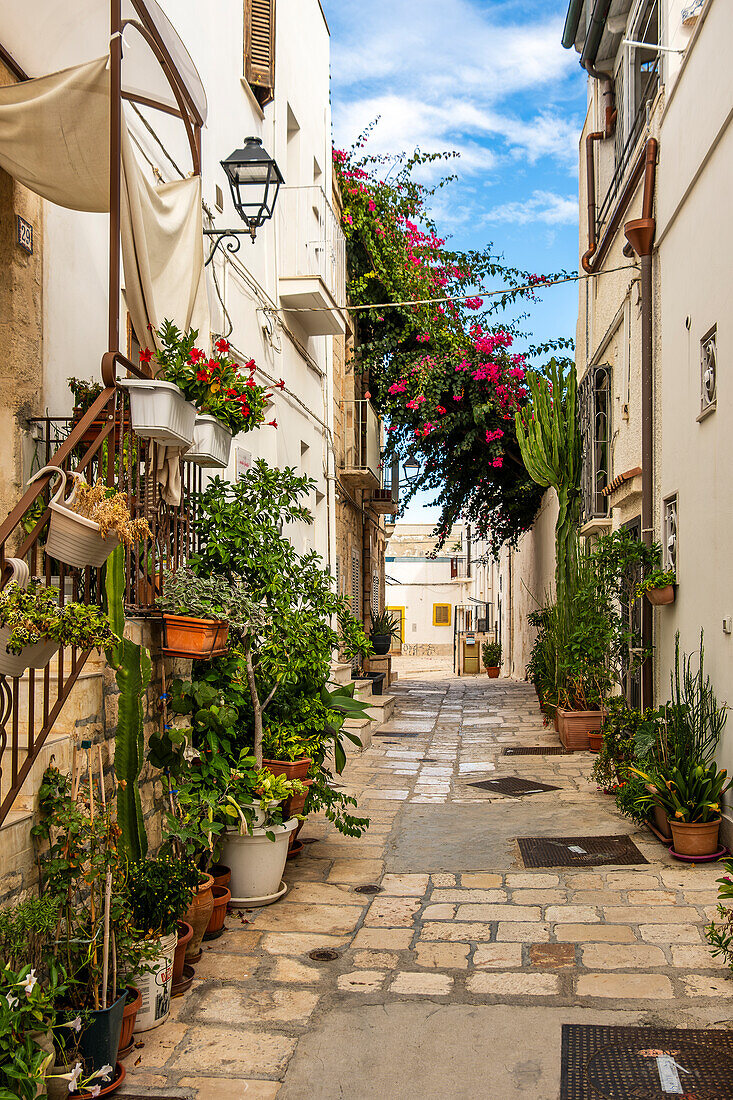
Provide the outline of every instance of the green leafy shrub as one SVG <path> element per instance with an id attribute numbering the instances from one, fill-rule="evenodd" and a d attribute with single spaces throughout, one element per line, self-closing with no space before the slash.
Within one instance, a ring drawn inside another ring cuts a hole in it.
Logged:
<path id="1" fill-rule="evenodd" d="M 485 641 L 482 646 L 482 655 L 484 667 L 488 668 L 500 666 L 502 658 L 502 647 L 500 642 Z"/>
<path id="2" fill-rule="evenodd" d="M 733 901 L 733 860 L 728 859 L 723 862 L 726 874 L 717 880 L 718 886 L 718 903 L 717 910 L 720 922 L 711 921 L 705 930 L 705 935 L 711 948 L 711 953 L 714 958 L 722 957 L 722 961 L 733 970 L 733 909 L 723 903 Z"/>
<path id="3" fill-rule="evenodd" d="M 18 654 L 27 646 L 48 640 L 56 642 L 63 646 L 75 646 L 81 650 L 106 647 L 118 641 L 104 612 L 98 606 L 72 602 L 60 606 L 58 590 L 44 585 L 39 579 L 32 579 L 25 590 L 13 581 L 0 591 L 0 626 L 9 628 L 10 634 L 6 647 L 8 652 Z"/>
<path id="4" fill-rule="evenodd" d="M 145 938 L 167 936 L 176 930 L 176 922 L 183 917 L 191 902 L 199 882 L 199 871 L 192 862 L 160 856 L 155 859 L 140 860 L 129 865 L 125 882 L 126 897 L 135 929 Z"/>

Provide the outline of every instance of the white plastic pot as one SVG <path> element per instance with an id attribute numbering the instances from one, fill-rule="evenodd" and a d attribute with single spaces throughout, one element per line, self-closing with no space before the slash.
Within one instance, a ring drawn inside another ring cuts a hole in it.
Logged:
<path id="1" fill-rule="evenodd" d="M 160 955 L 148 963 L 151 968 L 149 972 L 134 976 L 134 985 L 140 990 L 142 1001 L 137 1013 L 134 1029 L 134 1033 L 148 1031 L 162 1024 L 167 1018 L 170 1011 L 174 956 L 177 943 L 177 931 L 170 935 L 159 939 Z"/>
<path id="2" fill-rule="evenodd" d="M 32 645 L 24 647 L 19 655 L 8 653 L 6 648 L 11 634 L 10 627 L 0 627 L 0 674 L 11 677 L 21 676 L 28 667 L 39 668 L 45 667 L 60 648 L 59 643 L 51 640 L 42 640 Z M 23 590 L 27 587 L 30 577 L 28 566 L 22 559 L 8 558 L 7 563 L 11 570 L 11 577 Z"/>
<path id="3" fill-rule="evenodd" d="M 228 466 L 233 436 L 219 420 L 209 414 L 199 414 L 196 418 L 194 429 L 193 443 L 190 449 L 184 454 L 184 459 L 205 468 L 213 468 L 222 469 Z"/>
<path id="4" fill-rule="evenodd" d="M 128 378 L 118 380 L 118 385 L 129 391 L 132 426 L 135 433 L 142 438 L 147 438 L 162 444 L 189 447 L 193 440 L 196 411 L 195 406 L 185 399 L 181 390 L 175 385 L 164 380 Z"/>
<path id="5" fill-rule="evenodd" d="M 51 515 L 45 549 L 47 555 L 67 565 L 78 568 L 91 567 L 100 568 L 120 542 L 113 532 L 102 538 L 99 524 L 77 514 L 73 509 L 79 482 L 84 479 L 77 472 L 72 472 L 74 487 L 69 497 L 63 501 L 67 478 L 66 472 L 58 467 L 47 466 L 38 471 L 30 480 L 29 484 L 48 472 L 61 476 L 61 483 L 49 505 Z"/>
<path id="6" fill-rule="evenodd" d="M 286 862 L 290 835 L 298 827 L 298 820 L 293 818 L 283 824 L 264 828 L 254 828 L 251 834 L 227 832 L 224 840 L 221 861 L 231 869 L 231 880 L 229 886 L 232 895 L 230 903 L 234 906 L 247 906 L 268 904 L 283 895 L 282 877 Z M 274 840 L 269 839 L 267 832 L 274 836 Z"/>

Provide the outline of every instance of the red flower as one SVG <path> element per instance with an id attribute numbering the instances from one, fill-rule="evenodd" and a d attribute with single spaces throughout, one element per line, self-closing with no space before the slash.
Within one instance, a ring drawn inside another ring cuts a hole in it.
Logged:
<path id="1" fill-rule="evenodd" d="M 285 383 L 283 379 L 281 379 L 274 385 L 281 390 L 284 390 L 285 386 Z"/>
<path id="2" fill-rule="evenodd" d="M 208 364 L 210 371 L 219 370 L 221 369 L 221 364 L 217 360 L 213 359 L 209 359 Z"/>
<path id="3" fill-rule="evenodd" d="M 276 419 L 272 419 L 274 420 L 268 422 L 268 425 L 273 427 L 276 428 L 278 427 Z"/>
<path id="4" fill-rule="evenodd" d="M 228 341 L 222 338 L 215 342 L 215 349 L 222 354 L 227 353 L 230 349 L 230 345 Z"/>
<path id="5" fill-rule="evenodd" d="M 256 388 L 256 384 L 251 378 L 245 382 L 244 385 L 248 388 Z"/>
<path id="6" fill-rule="evenodd" d="M 193 347 L 190 353 L 190 362 L 193 364 L 203 361 L 206 357 L 204 352 L 200 349 Z"/>
<path id="7" fill-rule="evenodd" d="M 198 381 L 209 382 L 209 372 L 205 369 L 201 369 L 196 372 L 196 377 Z"/>
<path id="8" fill-rule="evenodd" d="M 150 348 L 145 348 L 140 351 L 139 359 L 141 363 L 149 363 L 152 357 L 152 352 Z"/>
<path id="9" fill-rule="evenodd" d="M 227 397 L 237 398 L 239 395 L 237 390 L 235 389 L 230 389 L 226 390 L 226 392 Z"/>
<path id="10" fill-rule="evenodd" d="M 256 365 L 254 360 L 250 359 L 245 365 L 245 369 L 246 369 L 252 372 L 256 371 Z"/>

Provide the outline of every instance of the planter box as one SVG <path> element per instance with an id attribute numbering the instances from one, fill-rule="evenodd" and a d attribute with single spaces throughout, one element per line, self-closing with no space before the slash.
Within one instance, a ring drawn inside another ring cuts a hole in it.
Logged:
<path id="1" fill-rule="evenodd" d="M 718 837 L 721 818 L 719 817 L 709 823 L 685 823 L 670 819 L 669 824 L 671 828 L 673 840 L 673 850 L 676 854 L 694 857 L 713 855 L 718 849 Z"/>
<path id="2" fill-rule="evenodd" d="M 20 654 L 8 653 L 6 649 L 11 632 L 8 627 L 0 627 L 0 674 L 10 677 L 20 676 L 30 667 L 38 669 L 44 668 L 58 651 L 60 647 L 58 643 L 50 640 L 44 640 L 32 645 L 24 647 Z"/>
<path id="3" fill-rule="evenodd" d="M 118 380 L 118 385 L 129 391 L 132 426 L 137 435 L 165 445 L 189 447 L 193 441 L 196 416 L 195 406 L 186 401 L 181 390 L 173 384 L 162 380 L 129 378 Z"/>
<path id="4" fill-rule="evenodd" d="M 212 619 L 203 619 L 163 613 L 163 651 L 166 655 L 197 659 L 207 659 L 225 654 L 227 650 L 228 623 Z"/>
<path id="5" fill-rule="evenodd" d="M 569 752 L 589 750 L 589 732 L 600 731 L 605 714 L 604 710 L 573 711 L 558 707 L 556 713 L 558 724 L 558 730 L 563 747 Z"/>
<path id="6" fill-rule="evenodd" d="M 500 673 L 500 666 L 490 666 L 486 668 L 487 674 L 490 678 L 498 678 Z"/>
<path id="7" fill-rule="evenodd" d="M 60 479 L 60 483 L 49 503 L 50 517 L 45 548 L 47 556 L 74 568 L 100 568 L 120 542 L 112 532 L 102 538 L 100 524 L 78 514 L 73 507 L 76 498 L 78 485 L 84 479 L 77 473 L 72 473 L 74 487 L 69 497 L 64 501 L 68 472 L 56 466 L 44 466 L 29 481 L 29 485 L 48 473 Z"/>
<path id="8" fill-rule="evenodd" d="M 289 780 L 297 779 L 302 781 L 306 778 L 308 770 L 313 760 L 306 756 L 294 761 L 286 761 L 270 759 L 263 759 L 263 765 L 275 776 L 283 775 Z"/>
<path id="9" fill-rule="evenodd" d="M 205 414 L 198 414 L 195 421 L 193 441 L 191 448 L 184 454 L 184 460 L 196 464 L 203 468 L 218 469 L 223 469 L 228 466 L 233 436 L 219 420 L 212 416 Z"/>
<path id="10" fill-rule="evenodd" d="M 663 606 L 675 603 L 675 585 L 668 585 L 661 588 L 649 589 L 645 593 L 650 603 L 655 606 Z"/>

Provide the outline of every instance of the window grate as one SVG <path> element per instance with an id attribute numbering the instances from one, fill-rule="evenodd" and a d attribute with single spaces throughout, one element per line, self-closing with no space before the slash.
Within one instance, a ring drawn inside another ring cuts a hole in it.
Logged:
<path id="1" fill-rule="evenodd" d="M 605 518 L 608 514 L 609 501 L 602 492 L 610 479 L 610 448 L 611 366 L 604 364 L 589 368 L 579 385 L 579 404 L 582 445 L 581 512 L 583 523 L 595 518 Z"/>
<path id="2" fill-rule="evenodd" d="M 701 340 L 701 378 L 700 401 L 700 412 L 704 413 L 716 407 L 717 395 L 717 326 L 713 326 Z"/>
<path id="3" fill-rule="evenodd" d="M 352 614 L 357 618 L 361 619 L 361 590 L 360 557 L 358 551 L 352 548 L 351 567 L 351 604 Z"/>
<path id="4" fill-rule="evenodd" d="M 672 570 L 677 574 L 678 562 L 678 500 L 676 494 L 664 500 L 664 539 L 663 552 L 665 569 Z"/>

